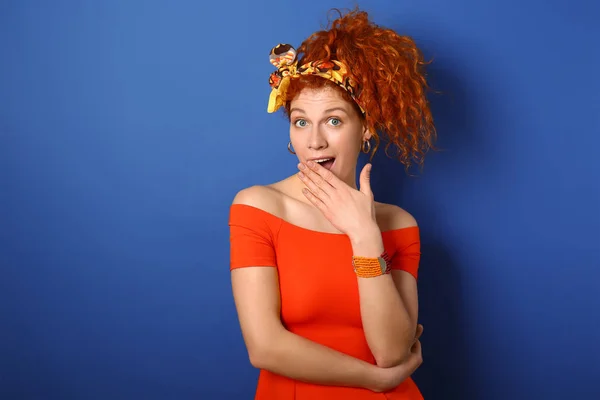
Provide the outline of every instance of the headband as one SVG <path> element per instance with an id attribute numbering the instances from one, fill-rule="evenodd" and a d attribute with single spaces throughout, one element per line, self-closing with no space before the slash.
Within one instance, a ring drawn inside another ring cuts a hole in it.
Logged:
<path id="1" fill-rule="evenodd" d="M 270 51 L 270 62 L 278 69 L 270 74 L 269 83 L 272 88 L 268 104 L 268 112 L 272 113 L 285 104 L 285 94 L 292 78 L 297 78 L 303 75 L 316 75 L 327 79 L 333 82 L 348 92 L 364 114 L 365 112 L 357 98 L 359 94 L 359 86 L 350 75 L 346 66 L 341 62 L 334 60 L 319 60 L 310 62 L 298 67 L 297 52 L 290 44 L 279 44 Z"/>

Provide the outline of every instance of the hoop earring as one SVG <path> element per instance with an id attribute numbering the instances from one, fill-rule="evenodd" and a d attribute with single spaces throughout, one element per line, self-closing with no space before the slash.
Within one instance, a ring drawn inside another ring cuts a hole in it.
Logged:
<path id="1" fill-rule="evenodd" d="M 291 146 L 291 142 L 290 140 L 287 146 L 288 150 L 290 153 L 295 155 L 296 154 L 295 151 L 292 150 Z"/>
<path id="2" fill-rule="evenodd" d="M 371 145 L 369 140 L 364 140 L 361 146 L 361 150 L 362 152 L 367 154 L 369 153 L 371 149 Z M 365 148 L 366 145 L 366 150 Z"/>

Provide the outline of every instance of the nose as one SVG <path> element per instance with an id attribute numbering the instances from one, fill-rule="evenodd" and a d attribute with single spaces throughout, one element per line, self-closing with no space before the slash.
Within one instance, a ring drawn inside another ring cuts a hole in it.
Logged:
<path id="1" fill-rule="evenodd" d="M 314 149 L 318 150 L 327 147 L 327 141 L 325 136 L 319 126 L 316 126 L 311 129 L 309 140 L 308 143 L 309 149 Z"/>

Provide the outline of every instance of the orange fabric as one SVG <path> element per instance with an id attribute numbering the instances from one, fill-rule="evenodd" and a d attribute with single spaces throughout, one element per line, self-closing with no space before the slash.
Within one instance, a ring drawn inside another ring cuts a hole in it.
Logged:
<path id="1" fill-rule="evenodd" d="M 230 269 L 254 266 L 276 267 L 278 271 L 281 296 L 281 316 L 283 324 L 289 331 L 336 350 L 371 363 L 375 363 L 365 338 L 361 320 L 357 277 L 351 267 L 352 247 L 346 234 L 319 232 L 297 226 L 256 207 L 235 203 L 230 209 L 229 223 L 230 229 Z M 407 400 L 424 399 L 411 377 L 393 390 L 385 393 L 375 393 L 365 389 L 310 384 L 293 380 L 261 369 L 257 388 L 255 400 L 316 400 L 323 399 L 366 400 L 370 399 Z M 384 246 L 391 259 L 392 269 L 408 271 L 416 278 L 420 259 L 420 243 L 418 226 L 382 232 Z"/>

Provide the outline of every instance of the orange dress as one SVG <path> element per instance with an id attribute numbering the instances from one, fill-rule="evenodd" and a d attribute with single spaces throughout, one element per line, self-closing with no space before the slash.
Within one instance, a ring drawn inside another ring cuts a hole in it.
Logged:
<path id="1" fill-rule="evenodd" d="M 229 222 L 230 230 L 230 269 L 254 266 L 270 266 L 277 267 L 280 285 L 281 307 L 281 318 L 284 325 L 289 331 L 336 350 L 373 364 L 375 361 L 366 341 L 361 320 L 357 278 L 351 265 L 352 249 L 349 239 L 345 234 L 319 232 L 294 225 L 281 218 L 255 207 L 242 204 L 233 204 L 230 208 Z M 376 393 L 366 389 L 312 384 L 298 381 L 264 370 L 260 370 L 255 400 L 333 400 L 337 399 L 352 400 L 384 399 L 395 400 L 415 400 L 423 398 L 414 381 L 410 377 L 390 392 Z M 391 259 L 392 268 L 406 271 L 417 277 L 420 255 L 420 243 L 418 226 L 382 232 L 384 246 Z"/>

